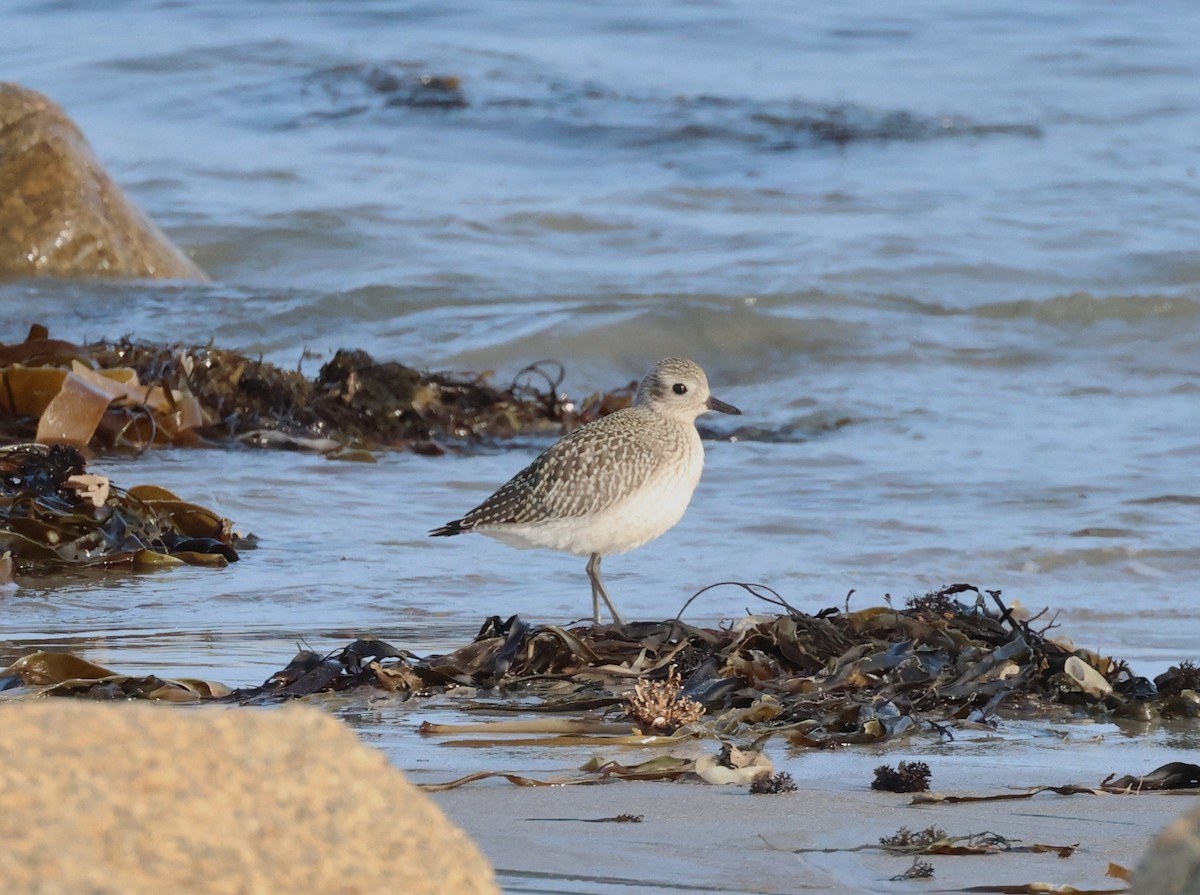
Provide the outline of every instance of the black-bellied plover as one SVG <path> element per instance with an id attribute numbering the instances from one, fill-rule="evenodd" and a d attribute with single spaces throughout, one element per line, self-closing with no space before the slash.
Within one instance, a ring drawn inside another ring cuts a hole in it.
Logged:
<path id="1" fill-rule="evenodd" d="M 519 548 L 542 547 L 590 557 L 587 568 L 592 590 L 594 623 L 600 623 L 600 599 L 604 601 L 617 624 L 623 623 L 600 577 L 601 558 L 632 550 L 664 534 L 682 518 L 701 475 L 705 453 L 694 420 L 709 410 L 738 415 L 741 410 L 712 396 L 704 370 L 693 361 L 671 358 L 659 361 L 640 383 L 631 405 L 567 434 L 468 514 L 430 532 L 431 536 L 450 536 L 473 530 Z"/>

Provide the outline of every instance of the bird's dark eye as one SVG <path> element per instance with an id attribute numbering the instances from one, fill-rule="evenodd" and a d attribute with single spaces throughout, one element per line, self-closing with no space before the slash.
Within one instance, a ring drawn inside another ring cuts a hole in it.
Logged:
<path id="1" fill-rule="evenodd" d="M 673 385 L 673 389 L 674 393 L 678 395 L 682 395 L 686 394 L 688 390 L 686 385 L 682 383 L 677 383 Z"/>

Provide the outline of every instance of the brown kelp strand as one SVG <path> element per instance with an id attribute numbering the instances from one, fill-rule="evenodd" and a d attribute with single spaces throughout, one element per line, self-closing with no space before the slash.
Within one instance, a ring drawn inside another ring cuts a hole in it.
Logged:
<path id="1" fill-rule="evenodd" d="M 337 351 L 313 379 L 245 354 L 212 346 L 158 345 L 128 339 L 82 345 L 50 338 L 45 326 L 33 326 L 25 342 L 0 346 L 0 439 L 88 445 L 94 450 L 143 450 L 155 444 L 184 446 L 235 441 L 260 446 L 335 452 L 346 447 L 401 448 L 424 453 L 441 453 L 443 442 L 501 438 L 546 431 L 561 432 L 630 403 L 629 388 L 589 398 L 578 406 L 559 395 L 562 367 L 546 361 L 523 370 L 506 388 L 494 385 L 483 375 L 422 372 L 395 362 L 377 362 L 362 350 Z"/>
<path id="2" fill-rule="evenodd" d="M 24 444 L 0 449 L 0 551 L 6 555 L 12 574 L 36 574 L 91 567 L 127 567 L 144 570 L 183 563 L 220 567 L 238 559 L 232 523 L 209 509 L 184 501 L 166 489 L 144 485 L 122 490 L 103 476 L 87 474 L 85 458 L 76 448 L 65 445 Z"/>

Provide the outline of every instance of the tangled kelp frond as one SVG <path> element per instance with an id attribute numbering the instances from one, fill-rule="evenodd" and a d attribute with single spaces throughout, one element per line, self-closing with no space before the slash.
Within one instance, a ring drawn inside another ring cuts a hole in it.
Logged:
<path id="1" fill-rule="evenodd" d="M 332 451 L 345 446 L 404 448 L 426 453 L 442 453 L 441 440 L 500 438 L 542 431 L 560 432 L 628 403 L 627 390 L 591 399 L 578 409 L 558 394 L 561 378 L 543 374 L 545 389 L 535 387 L 540 366 L 529 367 L 507 388 L 493 386 L 483 375 L 425 373 L 395 362 L 377 362 L 363 351 L 338 351 L 313 379 L 243 354 L 210 346 L 152 345 L 128 339 L 83 345 L 51 339 L 45 327 L 35 326 L 24 343 L 0 346 L 0 435 L 9 439 L 89 445 L 96 449 L 144 449 L 154 444 L 191 445 L 201 441 L 239 440 L 256 445 Z"/>
<path id="2" fill-rule="evenodd" d="M 237 560 L 232 522 L 206 509 L 183 501 L 169 491 L 153 486 L 138 486 L 127 490 L 113 486 L 107 477 L 85 474 L 85 459 L 75 447 L 27 444 L 0 449 L 0 552 L 8 552 L 15 574 L 43 573 L 71 568 L 128 566 L 141 570 L 182 563 L 220 567 Z"/>

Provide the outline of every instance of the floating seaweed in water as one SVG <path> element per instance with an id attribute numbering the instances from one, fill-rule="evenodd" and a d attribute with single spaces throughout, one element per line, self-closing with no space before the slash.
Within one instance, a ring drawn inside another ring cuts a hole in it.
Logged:
<path id="1" fill-rule="evenodd" d="M 86 474 L 84 457 L 74 446 L 26 444 L 0 449 L 0 551 L 8 552 L 15 574 L 29 574 L 74 568 L 128 566 L 141 570 L 182 563 L 220 567 L 238 560 L 232 523 L 209 510 L 182 500 L 167 490 L 153 486 L 139 486 L 126 490 L 113 486 L 106 477 Z"/>

